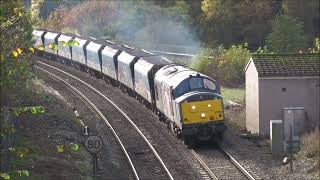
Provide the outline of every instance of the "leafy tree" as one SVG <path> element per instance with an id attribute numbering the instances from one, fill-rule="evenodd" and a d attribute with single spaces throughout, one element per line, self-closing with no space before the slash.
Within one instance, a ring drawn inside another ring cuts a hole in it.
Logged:
<path id="1" fill-rule="evenodd" d="M 62 18 L 61 18 L 59 22 L 63 22 L 64 25 L 78 30 L 80 33 L 87 34 L 95 36 L 104 36 L 104 30 L 112 28 L 117 20 L 116 2 L 112 1 L 102 1 L 96 0 L 94 1 L 86 1 L 70 9 L 70 11 Z"/>
<path id="2" fill-rule="evenodd" d="M 248 46 L 246 43 L 243 45 L 234 45 L 227 49 L 220 45 L 219 47 L 215 48 L 207 48 L 202 50 L 195 58 L 191 66 L 191 67 L 212 77 L 220 81 L 223 85 L 232 86 L 237 86 L 244 83 L 244 68 L 249 58 L 249 53 Z"/>
<path id="3" fill-rule="evenodd" d="M 319 37 L 320 33 L 320 1 L 318 0 L 282 0 L 283 15 L 284 14 L 293 17 L 298 19 L 298 20 L 303 22 L 303 28 L 307 37 L 308 45 L 312 45 L 314 38 Z"/>
<path id="4" fill-rule="evenodd" d="M 41 24 L 40 15 L 40 11 L 43 4 L 44 0 L 31 0 L 31 18 L 35 25 L 37 25 Z"/>
<path id="5" fill-rule="evenodd" d="M 0 34 L 1 60 L 0 58 L 1 78 L 0 85 L 4 90 L 9 89 L 13 87 L 23 87 L 26 83 L 30 79 L 31 75 L 29 67 L 29 57 L 28 50 L 33 51 L 32 47 L 32 24 L 30 12 L 26 11 L 21 0 L 15 0 L 11 1 L 1 1 L 0 12 Z"/>
<path id="6" fill-rule="evenodd" d="M 61 31 L 65 26 L 64 22 L 62 21 L 61 20 L 66 16 L 69 11 L 65 6 L 61 5 L 56 10 L 51 12 L 47 19 L 42 25 L 42 26 L 46 28 L 53 29 Z"/>
<path id="7" fill-rule="evenodd" d="M 270 23 L 273 18 L 276 5 L 280 4 L 275 0 L 262 1 L 248 0 L 244 1 L 232 0 L 202 0 L 201 6 L 202 14 L 202 18 L 200 18 L 201 34 L 202 39 L 208 43 L 210 43 L 216 40 L 228 46 L 239 43 L 248 42 L 254 47 L 261 46 L 266 36 L 270 31 L 271 23 Z"/>
<path id="8" fill-rule="evenodd" d="M 224 51 L 219 62 L 218 67 L 218 71 L 220 76 L 220 80 L 226 84 L 227 85 L 233 86 L 234 85 L 238 85 L 244 83 L 244 68 L 247 63 L 248 62 L 250 53 L 248 49 L 248 44 L 246 43 L 243 45 L 234 45 L 230 48 Z"/>
<path id="9" fill-rule="evenodd" d="M 267 38 L 267 46 L 271 48 L 273 52 L 278 53 L 289 53 L 296 52 L 300 49 L 306 47 L 306 37 L 303 30 L 303 24 L 299 21 L 296 19 L 286 15 L 280 15 L 276 17 L 272 23 L 272 31 Z"/>

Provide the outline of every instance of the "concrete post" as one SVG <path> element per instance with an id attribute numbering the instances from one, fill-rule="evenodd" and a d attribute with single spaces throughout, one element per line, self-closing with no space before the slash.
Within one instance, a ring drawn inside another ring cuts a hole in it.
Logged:
<path id="1" fill-rule="evenodd" d="M 271 147 L 271 151 L 274 157 L 279 157 L 282 155 L 283 151 L 283 124 L 282 120 L 270 120 L 270 133 Z"/>

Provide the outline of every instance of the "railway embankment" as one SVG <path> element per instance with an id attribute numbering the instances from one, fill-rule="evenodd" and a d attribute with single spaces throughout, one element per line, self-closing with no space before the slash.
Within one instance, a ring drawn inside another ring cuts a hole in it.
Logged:
<path id="1" fill-rule="evenodd" d="M 63 97 L 58 92 L 36 80 L 32 84 L 32 88 L 28 89 L 13 90 L 9 92 L 1 92 L 1 179 L 86 179 L 91 178 L 92 168 L 90 165 L 91 160 L 91 156 L 82 145 L 84 138 L 81 133 L 82 127 L 72 111 L 71 104 L 67 103 Z"/>

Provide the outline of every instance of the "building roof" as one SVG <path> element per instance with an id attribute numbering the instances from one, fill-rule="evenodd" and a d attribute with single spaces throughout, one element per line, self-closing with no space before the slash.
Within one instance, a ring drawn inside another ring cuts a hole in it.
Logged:
<path id="1" fill-rule="evenodd" d="M 251 54 L 251 59 L 255 65 L 258 72 L 259 77 L 269 76 L 278 77 L 291 77 L 296 76 L 294 77 L 301 76 L 320 76 L 320 54 L 316 53 L 313 54 L 309 53 L 307 54 Z"/>

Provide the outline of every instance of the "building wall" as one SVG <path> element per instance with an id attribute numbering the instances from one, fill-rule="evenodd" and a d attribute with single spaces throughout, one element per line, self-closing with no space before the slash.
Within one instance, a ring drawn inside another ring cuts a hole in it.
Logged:
<path id="1" fill-rule="evenodd" d="M 252 60 L 249 64 L 245 74 L 246 76 L 246 125 L 247 131 L 249 131 L 252 133 L 259 133 L 259 94 L 258 77 L 258 73 Z"/>
<path id="2" fill-rule="evenodd" d="M 312 127 L 319 126 L 319 78 L 296 78 L 259 78 L 259 95 L 260 93 L 259 101 L 260 115 L 259 113 L 260 125 L 260 135 L 265 136 L 269 136 L 270 128 L 269 124 L 270 120 L 283 119 L 283 108 L 288 107 L 304 107 L 307 117 L 304 128 L 307 129 Z"/>

